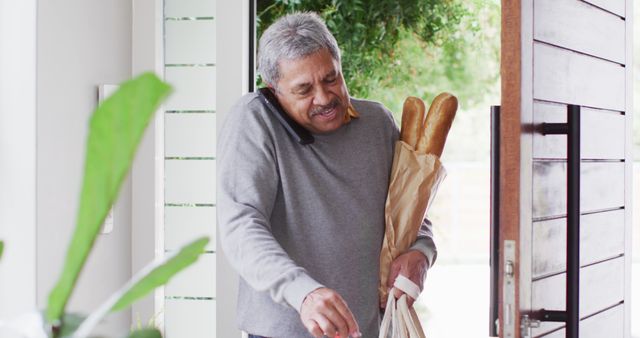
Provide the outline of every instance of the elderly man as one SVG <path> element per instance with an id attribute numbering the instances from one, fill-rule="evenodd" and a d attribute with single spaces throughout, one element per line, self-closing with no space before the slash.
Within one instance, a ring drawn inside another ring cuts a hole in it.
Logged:
<path id="1" fill-rule="evenodd" d="M 313 140 L 302 143 L 260 94 L 253 93 L 243 96 L 227 115 L 218 143 L 218 221 L 222 247 L 232 265 L 240 275 L 237 318 L 239 328 L 249 333 L 251 337 L 367 337 L 377 337 L 380 324 L 380 305 L 378 296 L 379 260 L 384 230 L 384 209 L 395 142 L 400 135 L 390 112 L 379 103 L 349 97 L 342 73 L 340 52 L 335 39 L 319 17 L 312 13 L 299 13 L 282 17 L 265 31 L 259 42 L 259 72 L 289 121 L 310 134 Z M 389 286 L 400 273 L 422 287 L 427 270 L 437 257 L 429 222 L 425 220 L 414 245 L 393 262 Z"/>

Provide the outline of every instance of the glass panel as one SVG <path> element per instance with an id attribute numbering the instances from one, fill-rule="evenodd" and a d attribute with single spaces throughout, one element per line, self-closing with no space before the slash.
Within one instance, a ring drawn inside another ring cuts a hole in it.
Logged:
<path id="1" fill-rule="evenodd" d="M 204 113 L 206 114 L 165 114 L 165 157 L 216 157 L 216 114 Z"/>
<path id="2" fill-rule="evenodd" d="M 216 337 L 216 304 L 215 300 L 188 300 L 168 299 L 165 303 L 165 338 L 182 338 L 186 337 L 193 338 L 207 338 Z"/>
<path id="3" fill-rule="evenodd" d="M 216 166 L 214 160 L 165 160 L 165 199 L 166 203 L 215 203 L 216 175 Z"/>
<path id="4" fill-rule="evenodd" d="M 215 298 L 216 290 L 216 280 L 215 276 L 216 266 L 216 253 L 206 253 L 201 255 L 197 262 L 190 266 L 170 280 L 165 289 L 165 297 L 169 298 L 176 297 L 213 298 Z"/>
<path id="5" fill-rule="evenodd" d="M 215 16 L 215 10 L 216 8 L 215 1 L 209 0 L 165 0 L 165 17 L 208 17 Z"/>
<path id="6" fill-rule="evenodd" d="M 210 240 L 209 244 L 206 249 L 208 251 L 216 251 L 216 207 L 165 207 L 165 248 L 168 250 L 174 250 L 200 236 L 209 236 Z"/>
<path id="7" fill-rule="evenodd" d="M 216 117 L 215 113 L 216 105 L 216 23 L 214 19 L 216 11 L 216 0 L 164 0 L 164 49 L 165 79 L 175 90 L 165 104 L 164 157 L 165 172 L 164 183 L 164 229 L 156 229 L 164 232 L 165 241 L 163 249 L 172 251 L 200 236 L 205 235 L 210 237 L 207 253 L 203 254 L 196 263 L 172 279 L 166 287 L 163 310 L 165 332 L 163 337 L 174 338 L 208 338 L 216 336 L 216 254 L 216 234 L 215 229 L 216 215 L 215 200 L 216 178 Z"/>
<path id="8" fill-rule="evenodd" d="M 216 94 L 216 72 L 215 67 L 167 67 L 165 70 L 165 78 L 174 88 L 174 92 L 169 98 L 165 107 L 166 110 L 215 110 Z"/>
<path id="9" fill-rule="evenodd" d="M 216 54 L 216 28 L 216 23 L 212 20 L 206 20 L 202 21 L 167 21 L 165 24 L 165 64 L 215 64 Z"/>

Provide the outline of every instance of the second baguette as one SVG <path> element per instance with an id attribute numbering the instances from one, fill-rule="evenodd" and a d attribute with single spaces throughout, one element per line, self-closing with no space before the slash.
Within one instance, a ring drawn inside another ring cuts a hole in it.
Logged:
<path id="1" fill-rule="evenodd" d="M 433 100 L 426 118 L 423 131 L 419 138 L 415 149 L 419 152 L 436 154 L 439 158 L 442 154 L 448 133 L 450 129 L 457 110 L 458 104 L 457 98 L 451 94 L 447 93 L 441 93 Z"/>

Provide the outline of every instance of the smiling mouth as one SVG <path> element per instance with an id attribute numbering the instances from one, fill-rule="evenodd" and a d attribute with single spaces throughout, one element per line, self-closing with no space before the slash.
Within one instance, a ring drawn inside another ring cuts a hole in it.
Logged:
<path id="1" fill-rule="evenodd" d="M 317 116 L 318 115 L 326 117 L 327 116 L 331 115 L 335 111 L 335 107 L 333 108 L 332 108 L 315 113 L 313 116 Z"/>
<path id="2" fill-rule="evenodd" d="M 336 114 L 338 105 L 340 103 L 336 100 L 327 106 L 319 109 L 315 109 L 311 114 L 311 117 L 320 117 L 324 119 L 329 119 L 333 118 Z"/>

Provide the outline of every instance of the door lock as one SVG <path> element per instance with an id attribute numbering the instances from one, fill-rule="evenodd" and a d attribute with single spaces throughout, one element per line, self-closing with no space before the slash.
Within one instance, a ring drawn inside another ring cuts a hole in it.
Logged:
<path id="1" fill-rule="evenodd" d="M 516 245 L 514 240 L 504 240 L 504 255 L 503 288 L 503 302 L 502 306 L 503 312 L 502 330 L 504 338 L 515 338 L 516 326 L 515 319 L 516 308 L 515 295 L 516 291 L 515 278 L 515 266 L 516 252 L 515 247 Z"/>
<path id="2" fill-rule="evenodd" d="M 539 328 L 541 323 L 540 320 L 535 320 L 530 318 L 529 315 L 523 315 L 521 319 L 521 325 L 520 323 L 521 333 L 521 338 L 530 337 L 532 337 L 531 329 L 534 328 Z"/>

